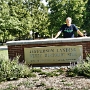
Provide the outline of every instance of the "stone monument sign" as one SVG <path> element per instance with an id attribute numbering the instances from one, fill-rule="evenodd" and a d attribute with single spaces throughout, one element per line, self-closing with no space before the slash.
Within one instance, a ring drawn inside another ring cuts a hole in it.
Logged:
<path id="1" fill-rule="evenodd" d="M 26 64 L 46 64 L 49 63 L 47 64 L 51 63 L 49 64 L 58 63 L 64 63 L 77 62 L 79 58 L 79 57 L 83 58 L 83 49 L 82 45 L 77 45 L 75 46 L 54 46 L 40 47 L 25 48 L 24 49 L 24 55 Z"/>

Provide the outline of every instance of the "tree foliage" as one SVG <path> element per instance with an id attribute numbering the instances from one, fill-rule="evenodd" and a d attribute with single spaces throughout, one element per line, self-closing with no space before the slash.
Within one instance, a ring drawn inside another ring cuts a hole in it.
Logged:
<path id="1" fill-rule="evenodd" d="M 47 28 L 48 24 L 47 25 L 48 16 L 47 18 L 48 14 L 47 9 L 44 5 L 40 0 L 4 0 L 0 1 L 0 6 L 1 4 L 0 9 L 1 9 L 0 14 L 0 31 L 3 32 L 5 38 L 2 39 L 6 39 L 8 37 L 4 34 L 7 33 L 9 35 L 11 35 L 18 38 L 19 39 L 26 39 L 28 38 L 29 40 L 30 36 L 29 38 L 29 33 L 31 30 L 35 32 L 37 32 L 37 31 L 41 33 L 41 34 L 45 33 L 48 34 Z M 2 36 L 3 38 L 3 35 Z"/>
<path id="2" fill-rule="evenodd" d="M 37 32 L 39 33 L 40 37 L 46 36 L 51 37 L 53 33 L 55 35 L 59 29 L 62 24 L 66 22 L 65 21 L 66 17 L 71 17 L 73 22 L 72 23 L 76 24 L 81 30 L 86 29 L 89 33 L 89 24 L 90 24 L 89 20 L 90 6 L 89 8 L 90 1 L 88 0 L 46 0 L 47 4 L 48 5 L 44 5 L 42 2 L 42 0 L 0 0 L 0 39 L 3 38 L 3 42 L 7 41 L 8 40 L 12 40 L 17 37 L 18 40 L 23 39 L 30 39 L 30 34 L 29 36 L 30 31 L 33 31 L 33 39 L 34 37 L 34 33 Z"/>
<path id="3" fill-rule="evenodd" d="M 78 27 L 81 27 L 83 23 L 83 18 L 82 20 L 83 16 L 83 12 L 85 11 L 85 3 L 87 3 L 83 0 L 56 0 L 54 1 L 50 0 L 46 0 L 48 1 L 48 5 L 50 9 L 51 13 L 49 14 L 49 18 L 51 25 L 50 23 L 50 27 L 51 31 L 49 32 L 53 33 L 57 32 L 62 24 L 66 22 L 65 21 L 67 17 L 71 17 L 73 22 L 71 23 L 75 23 Z"/>
<path id="4" fill-rule="evenodd" d="M 84 23 L 82 27 L 87 31 L 90 36 L 90 26 L 89 28 L 90 24 L 90 0 L 87 0 L 86 7 L 85 5 L 86 9 L 84 13 Z"/>

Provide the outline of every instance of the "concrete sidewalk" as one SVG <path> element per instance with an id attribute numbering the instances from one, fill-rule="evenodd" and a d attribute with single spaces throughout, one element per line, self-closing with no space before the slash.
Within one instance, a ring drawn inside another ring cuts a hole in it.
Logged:
<path id="1" fill-rule="evenodd" d="M 8 47 L 6 46 L 0 46 L 0 50 L 8 50 Z"/>

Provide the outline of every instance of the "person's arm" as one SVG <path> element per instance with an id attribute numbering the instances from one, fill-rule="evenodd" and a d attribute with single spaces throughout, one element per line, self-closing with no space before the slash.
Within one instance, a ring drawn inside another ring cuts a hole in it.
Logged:
<path id="1" fill-rule="evenodd" d="M 60 31 L 56 34 L 55 39 L 61 34 L 61 31 Z"/>
<path id="2" fill-rule="evenodd" d="M 77 30 L 77 33 L 82 37 L 84 37 L 83 33 L 79 30 Z"/>

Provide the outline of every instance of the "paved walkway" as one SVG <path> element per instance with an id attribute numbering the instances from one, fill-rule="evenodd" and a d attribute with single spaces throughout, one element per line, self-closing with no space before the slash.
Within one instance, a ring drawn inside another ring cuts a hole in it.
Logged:
<path id="1" fill-rule="evenodd" d="M 9 48 L 6 46 L 0 46 L 0 50 L 7 50 Z"/>

